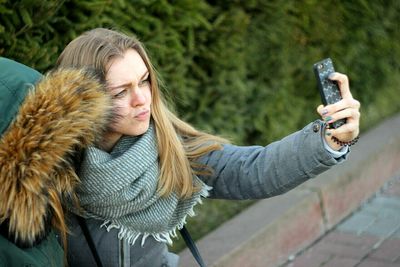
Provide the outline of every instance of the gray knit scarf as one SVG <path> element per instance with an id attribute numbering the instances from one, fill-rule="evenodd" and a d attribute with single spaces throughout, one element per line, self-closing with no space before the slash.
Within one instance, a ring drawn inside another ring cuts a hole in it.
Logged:
<path id="1" fill-rule="evenodd" d="M 172 244 L 172 237 L 176 237 L 176 229 L 181 229 L 186 222 L 187 215 L 194 216 L 193 207 L 201 201 L 201 197 L 206 197 L 210 188 L 201 181 L 198 177 L 194 176 L 194 182 L 201 185 L 201 190 L 188 199 L 182 200 L 174 193 L 167 197 L 161 197 L 157 192 L 157 187 L 159 176 L 158 153 L 154 128 L 151 124 L 148 131 L 140 137 L 123 136 L 117 143 L 110 153 L 106 152 L 94 147 L 90 147 L 85 151 L 79 175 L 81 183 L 77 189 L 78 198 L 84 211 L 83 217 L 100 219 L 104 221 L 103 225 L 108 231 L 113 228 L 120 229 L 117 237 L 127 239 L 131 245 L 142 235 L 142 246 L 147 236 L 152 236 L 158 241 Z"/>

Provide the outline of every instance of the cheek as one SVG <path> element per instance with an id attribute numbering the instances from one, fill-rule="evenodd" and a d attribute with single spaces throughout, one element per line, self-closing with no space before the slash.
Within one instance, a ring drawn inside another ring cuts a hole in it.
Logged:
<path id="1" fill-rule="evenodd" d="M 130 109 L 127 105 L 120 101 L 116 102 L 114 102 L 113 107 L 113 112 L 112 119 L 110 123 L 111 128 L 112 127 L 115 127 L 119 125 L 130 113 Z"/>
<path id="2" fill-rule="evenodd" d="M 127 100 L 115 100 L 113 103 L 114 114 L 119 117 L 123 117 L 127 116 L 130 112 L 131 108 Z"/>

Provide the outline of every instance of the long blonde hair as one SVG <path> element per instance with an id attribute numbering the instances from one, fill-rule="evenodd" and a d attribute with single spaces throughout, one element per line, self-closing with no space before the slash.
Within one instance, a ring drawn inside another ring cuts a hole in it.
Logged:
<path id="1" fill-rule="evenodd" d="M 227 142 L 225 139 L 199 131 L 187 123 L 181 120 L 168 108 L 159 88 L 156 72 L 152 65 L 143 45 L 136 37 L 127 35 L 113 30 L 101 28 L 97 28 L 84 33 L 69 43 L 60 56 L 57 61 L 57 67 L 75 67 L 79 68 L 84 67 L 92 68 L 104 77 L 106 76 L 107 68 L 111 60 L 117 57 L 122 57 L 128 49 L 133 49 L 137 51 L 144 61 L 149 72 L 151 86 L 152 102 L 151 114 L 155 125 L 158 145 L 160 173 L 158 188 L 161 195 L 167 195 L 174 191 L 184 198 L 191 196 L 191 195 L 200 188 L 193 182 L 193 174 L 206 173 L 210 171 L 207 167 L 196 164 L 196 159 L 214 150 L 221 149 L 221 144 Z"/>

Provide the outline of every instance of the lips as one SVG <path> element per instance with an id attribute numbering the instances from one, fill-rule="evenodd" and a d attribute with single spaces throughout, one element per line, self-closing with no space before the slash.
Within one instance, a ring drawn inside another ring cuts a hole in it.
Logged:
<path id="1" fill-rule="evenodd" d="M 143 110 L 141 111 L 134 116 L 135 119 L 142 120 L 147 119 L 148 115 L 149 117 L 150 111 L 148 110 Z"/>

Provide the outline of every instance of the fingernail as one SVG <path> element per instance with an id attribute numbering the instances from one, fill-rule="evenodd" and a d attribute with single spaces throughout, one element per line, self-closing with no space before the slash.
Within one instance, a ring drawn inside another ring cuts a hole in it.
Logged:
<path id="1" fill-rule="evenodd" d="M 332 134 L 328 131 L 327 130 L 325 134 L 328 136 L 330 136 Z"/>
<path id="2" fill-rule="evenodd" d="M 324 121 L 327 122 L 331 121 L 333 119 L 331 118 L 333 117 L 329 116 L 325 118 Z"/>
<path id="3" fill-rule="evenodd" d="M 327 114 L 328 112 L 329 111 L 325 108 L 322 109 L 322 114 L 323 116 Z"/>

